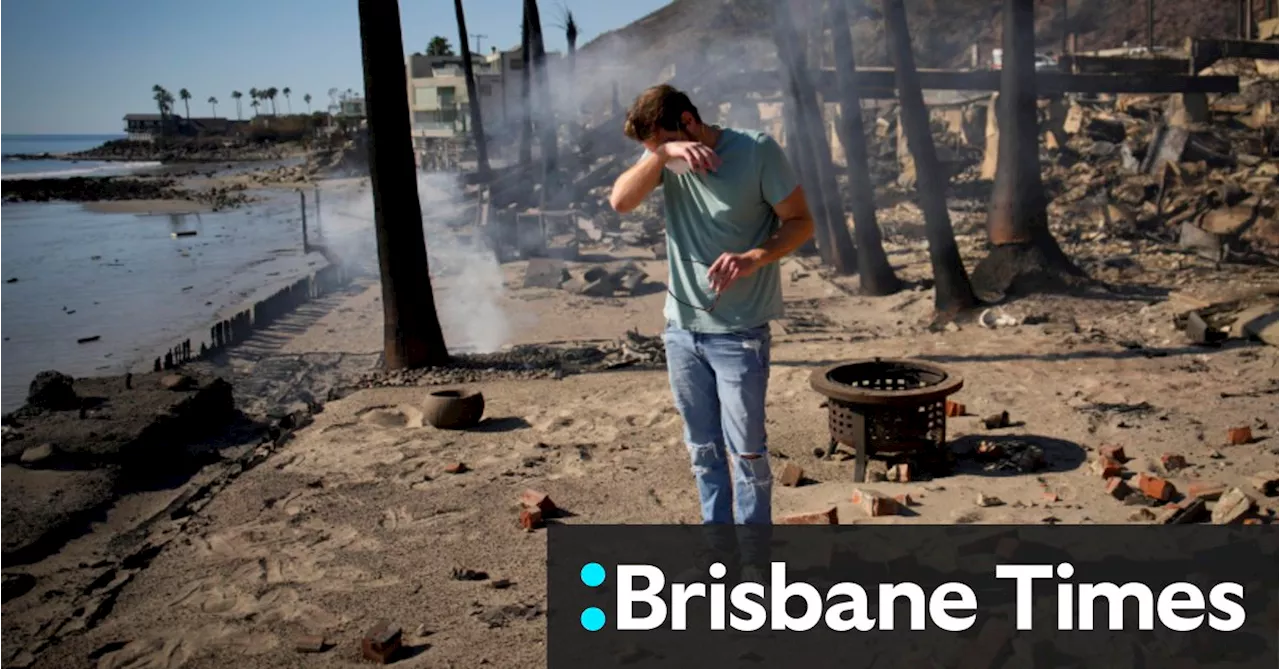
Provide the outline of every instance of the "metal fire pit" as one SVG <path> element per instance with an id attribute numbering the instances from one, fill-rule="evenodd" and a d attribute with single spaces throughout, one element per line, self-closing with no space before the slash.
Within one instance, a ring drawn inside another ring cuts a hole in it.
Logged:
<path id="1" fill-rule="evenodd" d="M 811 388 L 828 398 L 829 424 L 831 438 L 827 454 L 831 455 L 840 443 L 855 450 L 855 481 L 864 482 L 868 457 L 882 456 L 911 461 L 925 469 L 936 469 L 947 461 L 945 400 L 963 387 L 963 379 L 934 365 L 911 360 L 875 358 L 833 365 L 816 370 L 811 377 Z"/>

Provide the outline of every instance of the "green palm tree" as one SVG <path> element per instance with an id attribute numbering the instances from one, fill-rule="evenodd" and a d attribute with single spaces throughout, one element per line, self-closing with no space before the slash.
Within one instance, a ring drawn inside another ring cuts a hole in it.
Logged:
<path id="1" fill-rule="evenodd" d="M 285 87 L 281 92 L 286 99 L 287 104 L 288 108 L 288 112 L 291 116 L 292 113 L 291 106 L 291 101 L 290 97 L 291 93 L 291 89 L 289 87 Z"/>
<path id="2" fill-rule="evenodd" d="M 311 105 L 312 97 L 309 93 L 304 95 L 303 99 L 307 106 L 309 115 L 311 112 Z"/>
<path id="3" fill-rule="evenodd" d="M 237 109 L 237 120 L 242 120 L 241 101 L 243 93 L 237 90 L 234 90 L 231 95 L 234 100 L 235 100 Z"/>
<path id="4" fill-rule="evenodd" d="M 190 119 L 189 102 L 192 97 L 191 93 L 187 89 L 183 88 L 179 90 L 179 97 L 184 103 L 185 112 L 186 118 Z"/>
<path id="5" fill-rule="evenodd" d="M 168 133 L 168 121 L 174 100 L 172 95 L 163 87 L 157 84 L 153 88 L 153 99 L 157 104 L 161 119 L 161 137 Z"/>
<path id="6" fill-rule="evenodd" d="M 256 88 L 250 88 L 249 95 L 252 101 L 250 106 L 253 107 L 255 117 L 257 114 L 258 104 L 257 104 L 261 97 L 261 91 Z"/>
<path id="7" fill-rule="evenodd" d="M 270 87 L 263 92 L 263 98 L 270 102 L 272 116 L 277 114 L 275 99 L 279 91 L 274 87 Z"/>
<path id="8" fill-rule="evenodd" d="M 445 37 L 437 35 L 431 39 L 426 50 L 426 55 L 431 56 L 441 56 L 454 55 L 453 47 Z"/>
<path id="9" fill-rule="evenodd" d="M 211 105 L 212 111 L 212 116 L 216 118 L 217 114 L 216 107 L 218 103 L 217 97 L 210 96 L 207 101 Z"/>
<path id="10" fill-rule="evenodd" d="M 255 97 L 251 103 L 251 107 L 253 108 L 255 118 L 258 115 L 258 111 L 260 104 L 259 100 Z"/>

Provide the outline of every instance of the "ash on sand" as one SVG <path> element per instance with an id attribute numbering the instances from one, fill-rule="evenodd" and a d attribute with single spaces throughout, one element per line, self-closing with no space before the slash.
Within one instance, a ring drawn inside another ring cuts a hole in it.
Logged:
<path id="1" fill-rule="evenodd" d="M 523 345 L 495 353 L 454 355 L 449 364 L 421 369 L 372 372 L 361 377 L 357 383 L 357 388 L 439 385 L 504 380 L 561 378 L 566 375 L 603 371 L 627 367 L 656 368 L 665 365 L 665 350 L 660 337 L 650 337 L 629 331 L 625 339 L 598 344 L 576 345 Z"/>

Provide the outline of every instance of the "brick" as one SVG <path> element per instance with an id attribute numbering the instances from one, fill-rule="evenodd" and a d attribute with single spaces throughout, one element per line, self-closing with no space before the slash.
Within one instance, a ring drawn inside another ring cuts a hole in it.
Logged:
<path id="1" fill-rule="evenodd" d="M 1232 488 L 1224 493 L 1212 510 L 1211 518 L 1214 524 L 1233 524 L 1240 523 L 1253 510 L 1254 504 L 1253 500 L 1238 488 Z"/>
<path id="2" fill-rule="evenodd" d="M 1221 495 L 1225 492 L 1226 486 L 1220 483 L 1207 481 L 1199 481 L 1189 484 L 1186 495 L 1196 499 L 1202 499 L 1211 501 L 1219 499 Z"/>
<path id="3" fill-rule="evenodd" d="M 1175 472 L 1185 468 L 1189 465 L 1186 460 L 1182 455 L 1168 453 L 1161 454 L 1161 464 L 1165 471 L 1170 472 Z"/>
<path id="4" fill-rule="evenodd" d="M 963 403 L 954 402 L 950 400 L 946 400 L 945 405 L 945 415 L 948 417 L 959 417 L 966 414 L 966 407 Z"/>
<path id="5" fill-rule="evenodd" d="M 1268 474 L 1263 473 L 1251 476 L 1249 480 L 1251 486 L 1256 490 L 1266 496 L 1277 496 L 1277 488 L 1280 481 L 1275 473 Z"/>
<path id="6" fill-rule="evenodd" d="M 1114 460 L 1104 457 L 1099 457 L 1092 465 L 1093 471 L 1101 478 L 1108 479 L 1120 476 L 1123 471 L 1122 465 Z"/>
<path id="7" fill-rule="evenodd" d="M 907 463 L 900 463 L 891 467 L 888 472 L 887 479 L 891 482 L 906 483 L 911 481 L 911 466 Z"/>
<path id="8" fill-rule="evenodd" d="M 539 509 L 544 514 L 548 514 L 556 510 L 556 506 L 546 493 L 527 488 L 521 495 L 520 501 L 525 506 Z"/>
<path id="9" fill-rule="evenodd" d="M 824 511 L 790 515 L 784 517 L 779 520 L 779 524 L 790 525 L 833 525 L 838 524 L 838 513 L 836 507 L 831 507 Z"/>
<path id="10" fill-rule="evenodd" d="M 1197 498 L 1184 501 L 1176 506 L 1176 510 L 1163 518 L 1165 524 L 1190 524 L 1200 522 L 1206 518 L 1209 514 L 1205 500 Z"/>
<path id="11" fill-rule="evenodd" d="M 1229 445 L 1239 445 L 1246 444 L 1252 441 L 1251 428 L 1247 426 L 1237 427 L 1228 429 L 1228 436 L 1227 440 Z"/>
<path id="12" fill-rule="evenodd" d="M 461 462 L 457 462 L 446 466 L 444 469 L 445 472 L 451 474 L 460 474 L 469 470 L 466 464 Z"/>
<path id="13" fill-rule="evenodd" d="M 1126 455 L 1123 446 L 1117 445 L 1104 445 L 1099 448 L 1099 455 L 1122 464 L 1128 462 L 1129 459 Z"/>
<path id="14" fill-rule="evenodd" d="M 1042 495 L 1042 499 L 1047 503 L 1055 503 L 1059 501 L 1059 497 L 1056 493 L 1050 492 L 1044 492 Z"/>
<path id="15" fill-rule="evenodd" d="M 903 507 L 915 506 L 919 504 L 911 495 L 904 493 L 894 495 L 894 500 Z"/>
<path id="16" fill-rule="evenodd" d="M 859 506 L 868 516 L 877 517 L 897 515 L 900 509 L 897 501 L 887 496 L 871 491 L 866 491 L 855 489 L 852 496 L 853 503 Z"/>
<path id="17" fill-rule="evenodd" d="M 1262 519 L 1254 517 L 1246 517 L 1241 520 L 1241 524 L 1246 525 L 1259 525 L 1263 524 Z"/>
<path id="18" fill-rule="evenodd" d="M 402 640 L 402 633 L 401 629 L 385 621 L 381 621 L 364 636 L 361 644 L 362 654 L 365 659 L 381 664 L 387 664 L 394 660 L 395 656 L 400 651 Z"/>
<path id="19" fill-rule="evenodd" d="M 799 485 L 803 478 L 803 469 L 794 463 L 787 463 L 777 477 L 779 484 L 790 487 L 794 487 Z"/>
<path id="20" fill-rule="evenodd" d="M 295 644 L 295 650 L 300 653 L 319 653 L 324 652 L 329 647 L 325 637 L 321 636 L 312 635 L 298 638 Z"/>
<path id="21" fill-rule="evenodd" d="M 527 530 L 533 530 L 542 527 L 544 523 L 542 511 L 536 508 L 526 507 L 520 511 L 519 519 L 521 527 Z"/>
<path id="22" fill-rule="evenodd" d="M 1176 491 L 1173 485 L 1164 479 L 1143 473 L 1139 473 L 1137 477 L 1137 485 L 1139 490 L 1146 496 L 1159 501 L 1169 501 L 1173 496 Z"/>
<path id="23" fill-rule="evenodd" d="M 1107 479 L 1106 490 L 1109 495 L 1118 500 L 1123 500 L 1129 496 L 1132 492 L 1132 488 L 1121 478 L 1117 476 Z"/>

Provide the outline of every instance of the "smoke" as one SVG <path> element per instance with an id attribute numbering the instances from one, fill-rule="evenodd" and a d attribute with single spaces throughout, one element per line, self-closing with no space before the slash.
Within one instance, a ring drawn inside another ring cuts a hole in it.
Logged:
<path id="1" fill-rule="evenodd" d="M 451 353 L 468 352 L 481 353 L 497 351 L 508 343 L 512 329 L 510 316 L 503 308 L 505 285 L 503 269 L 474 224 L 475 206 L 463 200 L 455 175 L 444 173 L 419 173 L 418 190 L 436 310 Z M 364 179 L 359 187 L 344 191 L 325 192 L 322 203 L 319 235 L 327 248 L 356 274 L 379 277 L 379 269 L 372 193 Z"/>

